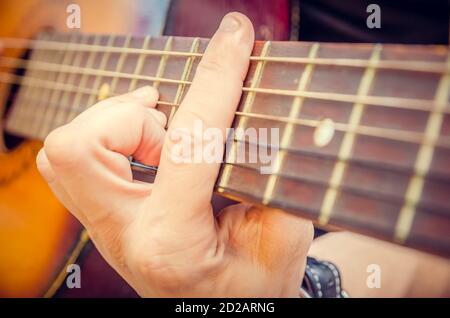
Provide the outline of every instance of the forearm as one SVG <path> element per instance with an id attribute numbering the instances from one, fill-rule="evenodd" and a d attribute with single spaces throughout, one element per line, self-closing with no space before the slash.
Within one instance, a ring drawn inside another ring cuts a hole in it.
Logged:
<path id="1" fill-rule="evenodd" d="M 336 232 L 327 234 L 315 240 L 310 248 L 309 255 L 321 259 L 330 261 L 336 264 L 341 271 L 343 288 L 353 297 L 450 297 L 450 261 L 420 252 L 363 236 L 346 232 Z M 367 270 L 372 263 L 380 269 L 380 281 L 379 288 L 367 283 L 369 276 L 377 274 Z"/>

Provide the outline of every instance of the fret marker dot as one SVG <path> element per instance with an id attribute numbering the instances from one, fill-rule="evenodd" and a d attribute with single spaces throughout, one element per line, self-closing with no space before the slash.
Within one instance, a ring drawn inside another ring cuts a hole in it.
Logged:
<path id="1" fill-rule="evenodd" d="M 323 147 L 329 144 L 332 139 L 334 135 L 335 129 L 334 121 L 331 119 L 328 118 L 321 120 L 317 127 L 316 128 L 313 136 L 314 142 L 317 147 Z"/>
<path id="2" fill-rule="evenodd" d="M 100 88 L 98 94 L 98 100 L 100 101 L 105 99 L 109 97 L 110 89 L 110 87 L 108 83 L 103 83 Z"/>

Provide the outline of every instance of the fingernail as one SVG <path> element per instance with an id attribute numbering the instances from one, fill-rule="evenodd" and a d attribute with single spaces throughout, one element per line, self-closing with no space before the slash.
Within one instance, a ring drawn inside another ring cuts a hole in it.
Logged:
<path id="1" fill-rule="evenodd" d="M 239 20 L 235 17 L 233 13 L 228 13 L 223 19 L 220 25 L 219 29 L 225 31 L 229 32 L 233 32 L 237 31 L 240 27 L 241 24 Z"/>
<path id="2" fill-rule="evenodd" d="M 144 86 L 136 90 L 131 93 L 133 97 L 140 98 L 147 98 L 151 95 L 152 91 L 152 87 L 148 86 Z"/>

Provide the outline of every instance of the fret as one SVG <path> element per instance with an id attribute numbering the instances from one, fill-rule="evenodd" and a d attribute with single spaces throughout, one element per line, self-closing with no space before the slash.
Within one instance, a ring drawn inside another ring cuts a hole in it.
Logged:
<path id="1" fill-rule="evenodd" d="M 325 193 L 318 220 L 321 225 L 326 225 L 329 221 L 333 207 L 334 207 L 347 164 L 347 162 L 351 155 L 356 136 L 354 131 L 360 124 L 365 105 L 358 102 L 353 105 L 349 120 L 349 129 L 345 134 L 338 152 L 338 156 L 339 160 L 335 164 L 330 177 L 328 188 Z M 382 45 L 375 45 L 369 61 L 369 65 L 363 75 L 359 86 L 357 94 L 360 98 L 368 95 L 372 85 L 376 70 L 375 66 L 379 60 L 382 48 Z"/>
<path id="2" fill-rule="evenodd" d="M 100 100 L 107 96 L 108 92 L 104 92 L 104 96 L 96 96 L 98 95 L 94 92 L 100 92 L 101 90 L 101 81 L 103 77 L 100 75 L 96 75 L 95 78 L 93 86 L 93 93 L 89 95 L 87 106 L 90 107 L 93 103 L 94 105 L 95 100 Z M 104 52 L 101 59 L 99 64 L 98 69 L 103 70 L 104 70 L 107 65 L 108 62 L 110 57 L 111 52 Z M 115 36 L 111 35 L 110 37 L 109 35 L 106 45 L 107 47 L 111 47 L 113 44 L 115 40 Z"/>
<path id="3" fill-rule="evenodd" d="M 21 103 L 15 103 L 14 111 L 16 111 L 15 117 L 17 118 L 17 122 L 16 126 L 19 131 L 23 133 L 26 132 L 28 135 L 29 120 L 31 119 L 34 112 L 34 104 L 29 105 L 32 107 L 25 107 L 28 103 L 23 101 L 26 96 L 28 102 L 34 98 L 38 94 L 43 91 L 35 87 L 31 86 L 23 95 L 22 101 Z M 33 51 L 32 58 L 34 59 L 43 60 L 51 51 L 45 50 L 37 49 Z M 31 70 L 33 77 L 38 77 L 43 72 L 41 70 Z M 50 36 L 45 34 L 40 37 L 40 39 L 46 39 Z M 31 82 L 36 82 L 36 79 Z"/>
<path id="4" fill-rule="evenodd" d="M 146 57 L 146 55 L 142 54 L 140 54 L 134 70 L 133 74 L 140 74 L 142 71 Z M 132 91 L 136 89 L 137 82 L 138 82 L 137 78 L 133 78 L 130 82 L 129 86 L 128 91 Z M 148 47 L 150 43 L 150 36 L 146 36 L 143 42 L 142 49 L 148 49 Z"/>
<path id="5" fill-rule="evenodd" d="M 58 107 L 55 114 L 55 118 L 52 118 L 53 122 L 49 122 L 47 126 L 44 131 L 44 135 L 46 135 L 53 130 L 61 125 L 65 124 L 64 119 L 67 111 L 65 107 Z M 65 91 L 62 95 L 59 102 L 60 105 L 66 105 L 70 106 L 69 102 L 70 98 L 73 93 Z M 82 58 L 82 52 L 78 52 L 75 56 L 73 60 L 72 65 L 77 66 L 77 67 L 81 66 Z M 70 73 L 66 79 L 65 84 L 72 85 L 76 85 L 76 78 L 75 74 Z M 85 44 L 88 42 L 88 37 L 85 35 L 81 35 L 80 43 Z"/>
<path id="6" fill-rule="evenodd" d="M 257 88 L 261 80 L 266 62 L 267 61 L 262 60 L 257 62 L 257 64 L 252 80 L 250 87 L 253 88 Z M 233 165 L 228 164 L 223 167 L 222 173 L 220 177 L 218 191 L 223 193 L 223 188 L 227 187 Z M 256 92 L 248 92 L 245 102 L 243 106 L 242 112 L 249 112 L 254 101 Z M 266 41 L 260 53 L 260 57 L 265 57 L 268 55 L 271 45 L 271 41 Z M 226 162 L 233 162 L 236 154 L 236 147 L 234 143 L 231 146 Z M 245 127 L 247 121 L 247 117 L 242 117 L 242 116 L 238 118 L 237 129 Z"/>
<path id="7" fill-rule="evenodd" d="M 48 88 L 49 89 L 36 89 L 33 94 L 29 97 L 32 102 L 33 106 L 30 110 L 27 117 L 23 120 L 27 123 L 27 133 L 32 135 L 35 133 L 36 129 L 40 122 L 37 118 L 42 117 L 39 111 L 43 104 L 43 99 L 48 97 L 52 89 Z M 40 58 L 40 60 L 46 62 L 50 63 L 54 62 L 53 60 L 58 53 L 47 50 Z M 45 80 L 51 80 L 55 73 L 44 70 L 40 70 L 35 75 L 37 78 Z M 50 35 L 50 40 L 52 37 Z"/>
<path id="8" fill-rule="evenodd" d="M 295 126 L 292 122 L 286 124 L 280 143 L 280 148 L 275 159 L 275 164 L 273 172 L 269 177 L 262 199 L 262 203 L 266 205 L 270 203 L 274 192 L 275 187 L 286 153 L 285 149 L 289 146 Z M 305 91 L 310 82 L 314 66 L 313 64 L 307 64 L 301 76 L 297 89 L 299 91 Z M 301 109 L 304 99 L 300 97 L 295 97 L 288 118 L 292 120 L 297 118 L 301 111 Z M 312 59 L 316 57 L 319 47 L 319 43 L 314 43 L 311 47 L 308 57 Z"/>
<path id="9" fill-rule="evenodd" d="M 161 57 L 158 67 L 155 77 L 158 78 L 162 78 L 164 74 L 167 62 L 169 55 L 164 53 Z M 169 51 L 170 51 L 172 47 L 173 37 L 168 37 L 163 50 L 164 52 Z M 157 80 L 153 82 L 153 87 L 158 88 L 160 84 L 161 83 Z"/>
<path id="10" fill-rule="evenodd" d="M 26 117 L 25 115 L 27 110 L 26 105 L 33 93 L 38 87 L 34 86 L 26 86 L 25 88 L 21 88 L 17 99 L 8 118 L 7 125 L 11 132 L 23 132 L 26 127 L 22 126 L 23 124 L 27 125 L 26 120 L 21 121 Z M 33 49 L 31 54 L 30 59 L 40 59 L 45 51 L 41 49 Z M 37 72 L 37 70 L 27 68 L 25 74 L 25 75 L 30 76 L 34 76 Z M 37 38 L 45 38 L 46 35 L 42 35 Z M 29 62 L 27 60 L 27 65 Z"/>
<path id="11" fill-rule="evenodd" d="M 429 170 L 431 165 L 436 144 L 435 142 L 431 144 L 423 142 L 418 152 L 414 167 L 414 173 L 410 180 L 405 194 L 404 203 L 401 209 L 395 228 L 394 238 L 397 242 L 402 243 L 408 238 L 414 219 L 418 202 L 421 198 L 426 176 Z M 431 140 L 435 140 L 439 137 L 444 117 L 442 113 L 448 103 L 450 88 L 450 74 L 448 70 L 450 70 L 450 53 L 447 58 L 447 72 L 442 75 L 435 93 L 435 104 L 434 108 L 429 115 L 425 130 L 425 136 Z"/>
<path id="12" fill-rule="evenodd" d="M 65 121 L 66 122 L 70 122 L 74 117 L 78 115 L 80 111 L 76 109 L 81 107 L 85 108 L 89 105 L 80 105 L 80 102 L 82 98 L 82 93 L 78 91 L 75 95 L 73 102 L 73 106 L 69 112 L 69 113 Z M 87 59 L 85 67 L 90 68 L 92 68 L 95 60 L 96 54 L 98 52 L 90 52 Z M 78 86 L 82 88 L 86 87 L 88 76 L 85 72 L 81 76 Z M 99 35 L 95 35 L 93 41 L 93 45 L 97 45 L 100 43 L 100 39 L 101 39 Z"/>
<path id="13" fill-rule="evenodd" d="M 187 58 L 180 81 L 181 80 L 186 82 L 189 78 L 190 73 L 195 59 L 195 56 L 191 56 Z M 185 90 L 186 86 L 185 84 L 179 84 L 173 103 L 177 105 L 180 104 Z M 189 52 L 192 53 L 197 53 L 200 41 L 200 39 L 196 37 L 193 41 Z M 176 111 L 176 107 L 172 107 L 167 122 L 167 127 L 169 126 L 171 122 Z"/>
<path id="14" fill-rule="evenodd" d="M 46 89 L 41 89 L 41 95 L 34 97 L 33 102 L 36 103 L 34 114 L 35 118 L 31 121 L 30 125 L 29 130 L 32 134 L 37 135 L 39 128 L 41 124 L 45 118 L 45 114 L 47 110 L 48 106 L 47 100 L 51 95 L 54 91 L 54 88 L 48 88 Z M 57 65 L 61 63 L 64 58 L 64 53 L 58 51 L 54 51 L 49 54 L 44 60 L 45 62 L 50 63 Z M 51 81 L 55 81 L 58 75 L 58 72 L 51 72 L 47 71 L 47 74 L 41 77 L 40 76 L 40 80 Z M 53 41 L 64 41 L 65 38 L 61 39 L 53 37 Z"/>
<path id="15" fill-rule="evenodd" d="M 117 63 L 117 65 L 115 69 L 115 72 L 121 72 L 122 69 L 127 56 L 127 52 L 125 51 L 120 54 L 119 59 Z M 119 78 L 117 77 L 113 77 L 110 86 L 110 92 L 115 92 L 118 82 Z M 130 45 L 131 39 L 132 39 L 130 35 L 126 36 L 123 46 L 123 48 L 128 48 Z"/>
<path id="16" fill-rule="evenodd" d="M 50 106 L 46 108 L 44 113 L 37 132 L 37 137 L 43 138 L 48 132 L 48 126 L 53 118 L 55 114 L 58 109 L 55 107 Z M 62 62 L 60 63 L 56 72 L 58 74 L 56 80 L 57 83 L 63 83 L 68 75 L 67 73 L 61 71 L 64 65 L 69 65 L 73 61 L 74 57 L 74 52 L 69 50 L 64 50 L 64 56 Z M 54 89 L 49 97 L 49 105 L 56 105 L 59 99 L 61 94 L 60 90 Z M 66 43 L 66 48 L 71 42 L 76 40 L 76 33 L 72 33 L 69 38 L 68 43 Z"/>

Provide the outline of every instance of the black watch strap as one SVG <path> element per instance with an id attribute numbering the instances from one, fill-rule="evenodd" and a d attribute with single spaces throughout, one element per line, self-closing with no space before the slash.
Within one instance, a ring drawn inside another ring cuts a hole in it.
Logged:
<path id="1" fill-rule="evenodd" d="M 349 297 L 342 288 L 341 283 L 341 276 L 339 270 L 333 263 L 326 261 L 320 261 L 312 257 L 307 257 L 307 261 L 304 278 L 302 283 L 301 290 L 302 295 L 306 297 L 319 298 L 338 298 Z"/>

